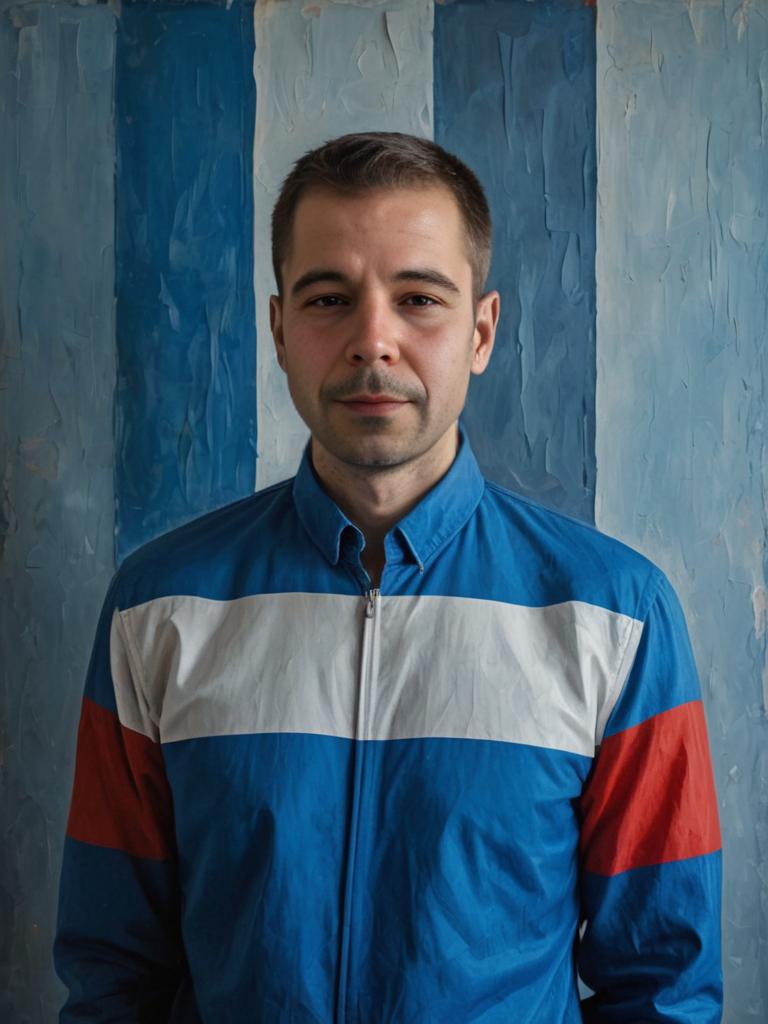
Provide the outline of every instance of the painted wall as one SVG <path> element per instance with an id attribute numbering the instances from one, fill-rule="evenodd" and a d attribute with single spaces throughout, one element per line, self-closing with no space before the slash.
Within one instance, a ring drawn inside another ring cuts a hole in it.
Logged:
<path id="1" fill-rule="evenodd" d="M 262 0 L 255 7 L 257 108 L 254 148 L 255 237 L 255 287 L 257 300 L 258 448 L 257 484 L 260 489 L 293 475 L 309 433 L 292 406 L 283 374 L 276 361 L 269 326 L 269 295 L 275 292 L 269 240 L 271 212 L 285 174 L 305 151 L 343 133 L 365 130 L 400 131 L 426 137 L 432 136 L 432 0 L 361 0 L 351 3 L 320 2 L 305 3 Z"/>
<path id="2" fill-rule="evenodd" d="M 489 198 L 494 224 L 494 253 L 488 287 L 500 290 L 502 301 L 497 341 L 488 373 L 472 379 L 464 421 L 483 472 L 504 485 L 592 523 L 594 513 L 595 275 L 595 12 L 578 0 L 543 0 L 537 4 L 462 0 L 435 7 L 435 139 L 476 170 Z"/>
<path id="3" fill-rule="evenodd" d="M 0 331 L 0 443 L 3 457 L 0 774 L 0 1019 L 16 1024 L 52 1019 L 62 996 L 50 963 L 57 882 L 84 671 L 98 609 L 116 559 L 155 532 L 293 472 L 307 432 L 291 408 L 268 333 L 269 217 L 281 178 L 302 151 L 336 134 L 370 126 L 433 136 L 473 164 L 490 193 L 497 244 L 490 284 L 502 290 L 505 305 L 497 350 L 488 375 L 474 382 L 465 419 L 484 466 L 498 480 L 584 518 L 596 523 L 645 551 L 669 572 L 686 605 L 704 686 L 725 831 L 727 1024 L 744 1024 L 767 1016 L 766 727 L 765 455 L 762 421 L 765 391 L 768 52 L 766 0 L 602 0 L 598 12 L 580 0 L 318 0 L 258 0 L 123 3 L 121 20 L 108 5 L 0 1 L 0 176 Z"/>
<path id="4" fill-rule="evenodd" d="M 0 443 L 3 489 L 0 517 L 0 824 L 0 1020 L 13 1024 L 37 1024 L 54 1020 L 64 990 L 52 972 L 51 953 L 61 853 L 83 681 L 96 619 L 114 564 L 112 397 L 115 379 L 113 210 L 114 206 L 114 135 L 112 105 L 115 23 L 109 8 L 3 4 L 0 10 L 0 368 Z"/>
<path id="5" fill-rule="evenodd" d="M 724 835 L 724 959 L 728 1024 L 768 1020 L 768 666 L 766 662 L 766 548 L 768 463 L 764 430 L 768 363 L 768 3 L 688 3 L 683 0 L 600 0 L 598 36 L 598 200 L 597 525 L 644 551 L 668 572 L 685 605 L 704 690 Z"/>
<path id="6" fill-rule="evenodd" d="M 117 24 L 116 91 L 117 220 L 116 225 L 117 364 L 115 468 L 118 560 L 143 543 L 199 514 L 252 493 L 255 478 L 256 358 L 253 276 L 253 201 L 251 144 L 255 107 L 253 60 L 253 13 L 250 5 L 148 3 L 124 0 Z"/>

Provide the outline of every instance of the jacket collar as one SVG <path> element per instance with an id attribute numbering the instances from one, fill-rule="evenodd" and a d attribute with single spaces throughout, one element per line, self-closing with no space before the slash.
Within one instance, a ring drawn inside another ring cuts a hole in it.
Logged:
<path id="1" fill-rule="evenodd" d="M 449 470 L 409 513 L 390 530 L 385 539 L 385 554 L 387 562 L 399 562 L 409 558 L 421 567 L 463 526 L 475 509 L 483 493 L 484 480 L 463 427 L 460 421 L 458 452 Z M 334 565 L 338 563 L 342 547 L 342 535 L 348 527 L 359 537 L 358 550 L 362 549 L 362 534 L 327 494 L 313 468 L 308 441 L 298 471 L 293 483 L 293 497 L 300 520 L 313 540 L 329 562 Z"/>

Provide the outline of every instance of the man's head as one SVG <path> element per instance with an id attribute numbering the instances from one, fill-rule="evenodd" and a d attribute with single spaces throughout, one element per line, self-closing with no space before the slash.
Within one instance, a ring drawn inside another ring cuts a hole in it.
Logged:
<path id="1" fill-rule="evenodd" d="M 345 195 L 363 194 L 374 189 L 408 188 L 442 184 L 453 194 L 463 221 L 468 258 L 472 271 L 472 295 L 475 303 L 483 293 L 490 266 L 492 226 L 490 212 L 483 188 L 476 176 L 462 161 L 432 141 L 397 132 L 367 132 L 344 135 L 304 154 L 295 164 L 283 184 L 272 214 L 272 261 L 279 297 L 283 296 L 283 264 L 291 252 L 293 225 L 297 206 L 302 196 L 310 189 L 324 186 Z"/>
<path id="2" fill-rule="evenodd" d="M 464 403 L 470 374 L 483 372 L 492 349 L 499 307 L 498 293 L 476 294 L 484 284 L 490 250 L 487 205 L 474 175 L 454 157 L 444 153 L 443 174 L 426 173 L 427 153 L 433 166 L 443 152 L 433 143 L 405 136 L 370 133 L 338 139 L 303 157 L 286 181 L 273 216 L 273 250 L 280 293 L 270 299 L 271 322 L 279 363 L 287 374 L 292 399 L 313 435 L 313 456 L 377 471 L 432 456 L 441 462 L 455 440 L 455 424 Z M 473 221 L 482 243 L 473 242 L 467 215 L 456 193 L 457 165 L 475 190 L 475 207 L 486 211 Z M 392 144 L 399 155 L 392 168 L 384 166 Z M 370 182 L 359 178 L 360 167 L 373 166 Z M 450 186 L 445 180 L 445 167 L 453 167 Z M 314 177 L 309 167 L 325 168 Z M 414 153 L 409 175 L 407 153 Z"/>

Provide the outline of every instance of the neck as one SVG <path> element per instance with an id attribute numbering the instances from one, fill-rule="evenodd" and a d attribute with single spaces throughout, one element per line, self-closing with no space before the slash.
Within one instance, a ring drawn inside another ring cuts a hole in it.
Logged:
<path id="1" fill-rule="evenodd" d="M 391 467 L 360 467 L 341 462 L 313 438 L 311 449 L 314 469 L 327 492 L 345 514 L 363 533 L 366 543 L 361 559 L 374 587 L 378 587 L 384 565 L 384 539 L 389 530 L 410 511 L 433 486 L 446 474 L 456 455 L 458 446 L 458 430 L 455 424 L 429 451 L 404 464 Z"/>

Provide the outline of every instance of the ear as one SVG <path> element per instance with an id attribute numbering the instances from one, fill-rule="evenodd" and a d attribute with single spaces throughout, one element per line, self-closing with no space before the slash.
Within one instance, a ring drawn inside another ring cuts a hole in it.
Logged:
<path id="1" fill-rule="evenodd" d="M 475 319 L 475 327 L 473 337 L 473 350 L 471 372 L 475 374 L 482 374 L 487 366 L 493 349 L 500 310 L 500 296 L 498 291 L 490 291 L 481 297 L 478 301 Z"/>
<path id="2" fill-rule="evenodd" d="M 271 295 L 269 300 L 270 304 L 270 326 L 273 338 L 278 363 L 283 371 L 286 372 L 286 360 L 282 318 L 282 302 L 278 295 Z"/>

